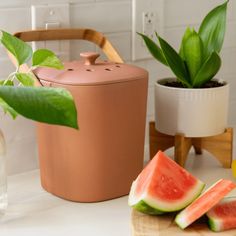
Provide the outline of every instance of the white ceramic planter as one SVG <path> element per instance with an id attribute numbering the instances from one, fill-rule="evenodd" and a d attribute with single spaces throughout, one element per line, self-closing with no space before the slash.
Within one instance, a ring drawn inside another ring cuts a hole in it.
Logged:
<path id="1" fill-rule="evenodd" d="M 161 79 L 156 82 L 155 87 L 155 120 L 156 128 L 159 132 L 170 135 L 174 135 L 177 133 L 181 133 L 188 137 L 201 137 L 212 136 L 223 133 L 227 126 L 229 93 L 229 85 L 225 82 L 224 86 L 213 88 L 191 89 L 168 87 L 163 85 L 166 81 L 170 81 L 175 79 Z"/>

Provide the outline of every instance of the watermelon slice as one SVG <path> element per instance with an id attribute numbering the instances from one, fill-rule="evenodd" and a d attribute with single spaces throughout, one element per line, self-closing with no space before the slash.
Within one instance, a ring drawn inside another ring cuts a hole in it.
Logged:
<path id="1" fill-rule="evenodd" d="M 175 221 L 180 228 L 184 229 L 207 212 L 208 211 L 215 205 L 226 195 L 233 189 L 236 187 L 236 186 L 232 181 L 228 180 L 220 179 L 204 193 L 200 196 L 186 208 L 183 210 L 176 216 Z"/>
<path id="2" fill-rule="evenodd" d="M 191 203 L 194 199 L 198 197 L 202 191 L 204 187 L 204 183 L 197 179 L 184 169 L 175 162 L 166 156 L 163 152 L 159 151 L 156 155 L 148 164 L 139 175 L 135 181 L 133 182 L 129 196 L 129 205 L 134 208 L 144 213 L 157 215 L 162 214 L 166 212 L 172 212 L 177 211 L 182 209 Z"/>
<path id="3" fill-rule="evenodd" d="M 228 197 L 230 198 L 226 198 L 216 205 L 209 211 L 207 213 L 208 221 L 210 229 L 217 232 L 217 231 L 221 231 L 231 229 L 236 228 L 236 197 Z"/>

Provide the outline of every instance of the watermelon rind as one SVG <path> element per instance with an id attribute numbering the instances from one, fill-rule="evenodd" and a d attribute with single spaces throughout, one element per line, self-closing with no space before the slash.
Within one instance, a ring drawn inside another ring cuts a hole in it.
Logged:
<path id="1" fill-rule="evenodd" d="M 211 213 L 211 209 L 210 211 L 206 213 L 206 215 L 208 219 L 208 225 L 211 230 L 215 232 L 218 232 L 223 230 L 222 225 L 222 219 L 217 217 L 218 216 L 213 216 Z M 236 200 L 236 197 L 226 197 L 222 200 L 221 200 L 220 204 L 222 203 L 229 202 L 233 200 Z"/>
<path id="2" fill-rule="evenodd" d="M 164 214 L 164 212 L 154 208 L 148 205 L 145 201 L 142 200 L 140 201 L 135 205 L 132 207 L 135 209 L 138 211 L 139 211 L 146 214 L 155 215 L 160 215 Z"/>
<path id="3" fill-rule="evenodd" d="M 184 199 L 175 201 L 173 202 L 164 201 L 160 199 L 155 198 L 151 196 L 146 192 L 137 198 L 136 197 L 135 195 L 136 181 L 133 182 L 129 196 L 129 205 L 137 210 L 147 214 L 156 215 L 164 214 L 165 213 L 178 211 L 184 208 L 197 198 L 201 193 L 205 185 L 204 183 L 199 180 L 197 180 L 197 182 L 193 188 L 189 191 L 188 192 Z"/>
<path id="4" fill-rule="evenodd" d="M 132 184 L 129 196 L 128 202 L 129 206 L 130 206 L 139 211 L 146 214 L 155 215 L 160 215 L 164 213 L 164 212 L 159 210 L 158 208 L 154 208 L 147 203 L 143 200 L 142 201 L 142 197 L 141 197 L 137 199 L 135 196 L 135 190 L 137 181 L 134 181 Z"/>
<path id="5" fill-rule="evenodd" d="M 194 222 L 189 221 L 189 214 L 187 212 L 188 209 L 187 208 L 178 213 L 178 214 L 175 219 L 175 223 L 182 229 L 184 229 L 189 226 L 189 225 Z M 220 221 L 213 220 L 213 218 L 211 218 L 211 222 L 209 224 L 215 231 L 219 231 L 218 229 L 220 226 Z M 213 188 L 219 183 L 222 181 L 228 181 L 232 183 L 233 185 L 233 182 L 232 181 L 220 179 L 216 183 L 211 186 L 200 196 L 198 197 L 200 198 L 206 194 L 209 190 Z M 231 191 L 233 189 L 231 188 L 227 190 Z M 225 196 L 227 194 L 226 192 Z"/>
<path id="6" fill-rule="evenodd" d="M 221 222 L 220 224 L 219 220 L 211 218 L 208 218 L 208 225 L 209 227 L 212 231 L 217 232 L 221 231 L 221 226 L 220 228 Z"/>

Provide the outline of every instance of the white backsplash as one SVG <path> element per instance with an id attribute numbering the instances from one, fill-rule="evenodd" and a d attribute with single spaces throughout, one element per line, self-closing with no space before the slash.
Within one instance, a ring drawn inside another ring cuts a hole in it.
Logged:
<path id="1" fill-rule="evenodd" d="M 40 1 L 32 0 L 9 0 L 0 2 L 0 28 L 13 33 L 13 32 L 31 29 L 31 13 L 30 8 L 31 4 L 61 3 L 70 2 L 70 20 L 71 27 L 84 28 L 93 28 L 104 33 L 117 49 L 126 62 L 132 63 L 145 68 L 150 72 L 147 121 L 154 119 L 154 114 L 153 88 L 156 79 L 173 75 L 169 70 L 152 59 L 135 62 L 130 62 L 131 52 L 132 0 L 59 0 L 55 1 L 51 0 L 44 0 Z M 34 123 L 19 116 L 14 122 L 10 117 L 1 115 L 0 127 L 4 132 L 6 137 L 8 150 L 7 154 L 8 162 L 8 170 L 9 174 L 17 173 L 36 168 L 38 167 L 36 141 Z M 173 46 L 178 47 L 183 33 L 187 25 L 198 26 L 205 14 L 216 5 L 223 2 L 223 0 L 201 0 L 197 1 L 193 0 L 164 0 L 164 20 L 165 24 L 164 31 L 164 36 Z M 234 90 L 236 90 L 236 68 L 235 64 L 236 60 L 236 1 L 230 1 L 228 13 L 227 32 L 224 45 L 222 52 L 223 64 L 221 70 L 217 76 L 231 83 L 230 109 L 229 116 L 229 125 L 232 126 L 236 125 L 236 96 Z M 79 58 L 79 51 L 91 50 L 95 50 L 95 47 L 89 43 L 75 41 L 71 43 L 71 59 Z M 4 52 L 0 47 L 0 77 L 3 78 L 13 69 Z M 146 158 L 148 158 L 148 129 L 146 132 L 146 143 L 145 148 Z"/>

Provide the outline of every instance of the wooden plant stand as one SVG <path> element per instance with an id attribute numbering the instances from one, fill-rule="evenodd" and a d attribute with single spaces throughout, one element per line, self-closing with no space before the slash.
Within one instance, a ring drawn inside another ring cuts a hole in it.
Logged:
<path id="1" fill-rule="evenodd" d="M 158 150 L 166 151 L 165 150 L 174 146 L 174 155 L 175 161 L 179 164 L 184 167 L 189 152 L 192 145 L 196 154 L 202 154 L 202 149 L 204 149 L 211 153 L 222 165 L 225 168 L 231 168 L 232 157 L 233 143 L 233 128 L 226 128 L 225 132 L 219 135 L 207 137 L 194 138 L 186 137 L 182 134 L 177 134 L 174 136 L 168 135 L 158 132 L 155 128 L 155 122 L 149 122 L 149 134 L 150 156 L 150 160 L 156 154 Z"/>

